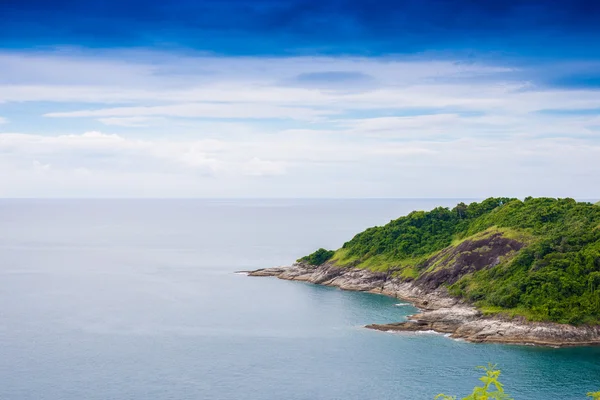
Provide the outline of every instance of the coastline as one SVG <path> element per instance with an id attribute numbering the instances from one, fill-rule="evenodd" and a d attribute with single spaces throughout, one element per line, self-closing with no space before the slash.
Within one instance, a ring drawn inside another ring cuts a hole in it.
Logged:
<path id="1" fill-rule="evenodd" d="M 433 331 L 445 334 L 452 338 L 475 343 L 495 343 L 557 347 L 590 346 L 600 346 L 600 326 L 576 326 L 547 322 L 529 322 L 522 318 L 509 318 L 501 316 L 485 316 L 475 307 L 459 299 L 452 297 L 442 288 L 432 290 L 419 286 L 412 282 L 393 277 L 386 273 L 378 273 L 356 268 L 340 267 L 326 263 L 320 266 L 314 266 L 302 263 L 296 263 L 291 266 L 260 269 L 253 271 L 239 271 L 253 277 L 276 277 L 280 279 L 300 281 L 321 285 L 337 287 L 343 290 L 368 292 L 397 298 L 411 303 L 420 309 L 420 313 L 409 316 L 407 321 L 385 324 L 371 324 L 364 327 L 370 329 L 388 332 L 418 332 Z"/>

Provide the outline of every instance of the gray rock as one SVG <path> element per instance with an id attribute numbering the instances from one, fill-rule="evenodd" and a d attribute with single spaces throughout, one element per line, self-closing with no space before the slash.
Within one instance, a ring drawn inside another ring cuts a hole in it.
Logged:
<path id="1" fill-rule="evenodd" d="M 314 266 L 302 263 L 297 263 L 291 266 L 268 268 L 247 272 L 249 276 L 265 277 L 270 276 L 288 280 L 302 281 L 329 286 L 338 287 L 343 290 L 362 291 L 395 297 L 412 303 L 421 309 L 421 313 L 410 316 L 408 321 L 396 323 L 366 325 L 370 329 L 397 332 L 433 331 L 450 334 L 451 338 L 458 338 L 473 342 L 485 342 L 540 345 L 554 347 L 600 345 L 600 326 L 576 326 L 553 323 L 529 322 L 521 318 L 510 319 L 499 316 L 485 316 L 475 307 L 449 295 L 444 288 L 431 289 L 431 285 L 400 280 L 385 273 L 372 272 L 364 269 L 341 267 L 326 263 L 320 266 Z"/>

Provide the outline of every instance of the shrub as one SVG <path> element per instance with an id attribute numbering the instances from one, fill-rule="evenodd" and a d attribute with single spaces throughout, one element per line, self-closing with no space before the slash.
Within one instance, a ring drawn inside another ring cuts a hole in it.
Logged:
<path id="1" fill-rule="evenodd" d="M 463 398 L 462 400 L 514 400 L 504 392 L 503 384 L 498 381 L 501 371 L 496 369 L 496 365 L 488 364 L 488 367 L 476 367 L 485 371 L 485 375 L 478 379 L 483 382 L 483 385 L 474 388 L 472 393 L 468 396 Z M 434 398 L 440 400 L 456 400 L 457 396 L 450 396 L 443 394 L 439 394 Z M 591 392 L 586 395 L 594 400 L 600 400 L 600 391 L 596 392 Z"/>
<path id="2" fill-rule="evenodd" d="M 482 386 L 475 387 L 470 395 L 461 400 L 513 400 L 504 391 L 503 386 L 498 379 L 502 371 L 496 369 L 496 365 L 488 364 L 487 368 L 482 366 L 476 367 L 485 371 L 485 375 L 478 379 L 483 382 Z M 440 394 L 435 397 L 435 399 L 448 400 L 456 400 L 456 396 L 449 396 L 444 394 Z"/>
<path id="3" fill-rule="evenodd" d="M 300 262 L 304 262 L 316 266 L 321 265 L 327 261 L 332 258 L 335 252 L 331 250 L 328 250 L 321 248 L 309 255 L 301 258 L 296 261 Z"/>

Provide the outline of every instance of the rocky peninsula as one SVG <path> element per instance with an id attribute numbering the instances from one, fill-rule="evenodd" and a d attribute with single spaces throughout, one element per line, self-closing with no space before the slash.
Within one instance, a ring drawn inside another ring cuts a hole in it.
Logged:
<path id="1" fill-rule="evenodd" d="M 249 272 L 250 276 L 269 276 L 391 296 L 413 303 L 422 311 L 403 322 L 371 325 L 367 328 L 385 331 L 435 331 L 472 342 L 486 342 L 562 346 L 600 345 L 600 206 L 571 199 L 535 198 L 529 197 L 523 200 L 508 198 L 490 198 L 478 203 L 459 203 L 453 209 L 438 207 L 430 211 L 414 211 L 385 225 L 369 228 L 356 235 L 337 250 L 320 249 L 300 259 L 290 267 L 265 269 Z"/>
<path id="2" fill-rule="evenodd" d="M 496 343 L 558 347 L 600 345 L 600 326 L 577 326 L 547 322 L 529 322 L 521 317 L 510 318 L 502 315 L 487 316 L 472 305 L 458 298 L 452 296 L 443 288 L 431 289 L 417 283 L 392 276 L 388 273 L 381 273 L 355 268 L 341 267 L 328 263 L 318 266 L 298 262 L 291 266 L 268 268 L 244 272 L 253 277 L 276 277 L 280 279 L 306 282 L 339 288 L 343 290 L 368 292 L 397 298 L 411 303 L 420 309 L 420 313 L 410 316 L 407 321 L 384 324 L 367 325 L 366 328 L 389 332 L 403 332 L 432 331 L 447 334 L 452 338 L 478 343 Z"/>

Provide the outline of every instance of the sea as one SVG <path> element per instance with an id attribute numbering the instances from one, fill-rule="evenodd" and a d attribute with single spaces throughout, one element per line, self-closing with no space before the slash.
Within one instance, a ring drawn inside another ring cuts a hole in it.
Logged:
<path id="1" fill-rule="evenodd" d="M 170 200 L 62 200 L 0 199 L 0 400 L 98 400 L 121 399 L 158 400 L 431 400 L 439 393 L 464 397 L 479 383 L 477 365 L 497 364 L 507 392 L 517 400 L 585 399 L 588 391 L 600 390 L 600 348 L 557 349 L 528 346 L 465 343 L 434 333 L 386 333 L 364 329 L 365 324 L 401 321 L 417 309 L 394 298 L 267 278 L 252 278 L 235 272 L 288 264 L 320 247 L 335 249 L 367 227 L 381 225 L 412 211 L 453 205 L 462 199 L 270 200 Z"/>

